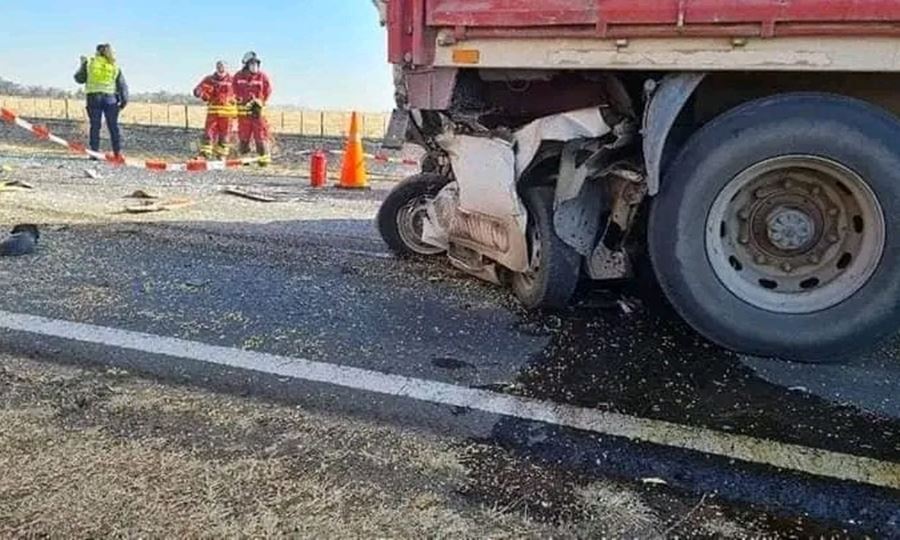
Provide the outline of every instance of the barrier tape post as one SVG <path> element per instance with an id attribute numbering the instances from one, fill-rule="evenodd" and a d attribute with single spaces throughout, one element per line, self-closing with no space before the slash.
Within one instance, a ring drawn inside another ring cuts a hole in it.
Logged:
<path id="1" fill-rule="evenodd" d="M 0 111 L 0 117 L 4 122 L 9 123 L 14 123 L 16 119 L 16 115 L 10 110 L 3 107 Z"/>
<path id="2" fill-rule="evenodd" d="M 49 140 L 50 136 L 49 129 L 44 125 L 36 124 L 32 126 L 32 132 L 38 139 L 43 140 Z"/>

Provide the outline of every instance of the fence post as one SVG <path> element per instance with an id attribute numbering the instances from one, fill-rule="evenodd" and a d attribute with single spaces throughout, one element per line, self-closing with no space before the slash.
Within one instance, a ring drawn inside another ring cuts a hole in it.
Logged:
<path id="1" fill-rule="evenodd" d="M 320 111 L 320 137 L 323 138 L 325 137 L 325 113 L 324 111 Z"/>
<path id="2" fill-rule="evenodd" d="M 64 102 L 65 118 L 67 121 L 71 120 L 70 115 L 70 99 L 65 97 Z"/>
<path id="3" fill-rule="evenodd" d="M 170 112 L 171 106 L 168 104 L 166 104 L 166 126 L 170 126 L 171 124 L 171 116 Z"/>
<path id="4" fill-rule="evenodd" d="M 184 106 L 185 124 L 185 128 L 186 130 L 190 128 L 189 115 L 189 105 L 185 104 Z"/>
<path id="5" fill-rule="evenodd" d="M 304 136 L 304 112 L 302 109 L 299 114 L 300 114 L 300 126 L 299 133 L 301 137 Z"/>
<path id="6" fill-rule="evenodd" d="M 285 111 L 281 111 L 280 116 L 280 128 L 282 133 L 286 132 L 285 131 Z"/>
<path id="7" fill-rule="evenodd" d="M 366 121 L 366 116 L 368 115 L 360 113 L 361 129 L 361 133 L 363 139 L 367 138 Z"/>

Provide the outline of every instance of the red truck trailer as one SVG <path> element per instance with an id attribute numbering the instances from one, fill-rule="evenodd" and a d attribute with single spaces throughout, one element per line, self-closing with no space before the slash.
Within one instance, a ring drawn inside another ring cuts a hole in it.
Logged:
<path id="1" fill-rule="evenodd" d="M 570 303 L 579 280 L 627 280 L 649 265 L 674 308 L 698 331 L 723 346 L 743 353 L 806 361 L 837 361 L 897 331 L 900 313 L 900 97 L 900 2 L 887 0 L 390 0 L 380 2 L 396 76 L 398 108 L 387 143 L 398 144 L 400 136 L 427 149 L 421 172 L 397 186 L 380 210 L 377 223 L 388 245 L 400 255 L 447 255 L 452 263 L 479 277 L 510 286 L 529 308 L 560 308 Z"/>

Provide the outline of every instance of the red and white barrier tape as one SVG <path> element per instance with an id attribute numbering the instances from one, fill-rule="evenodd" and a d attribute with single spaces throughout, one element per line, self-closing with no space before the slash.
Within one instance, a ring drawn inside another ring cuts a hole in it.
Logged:
<path id="1" fill-rule="evenodd" d="M 159 160 L 150 160 L 144 161 L 126 158 L 122 159 L 110 154 L 106 154 L 90 150 L 82 144 L 67 141 L 51 133 L 45 125 L 33 124 L 16 115 L 13 111 L 0 107 L 0 120 L 20 127 L 30 132 L 39 139 L 48 141 L 67 148 L 73 153 L 87 156 L 116 165 L 147 169 L 153 171 L 176 171 L 197 172 L 228 169 L 241 167 L 258 162 L 260 158 L 256 157 L 226 160 L 222 161 L 208 161 L 200 159 L 193 160 L 183 163 L 169 163 Z"/>
<path id="2" fill-rule="evenodd" d="M 259 158 L 255 157 L 217 161 L 208 161 L 200 159 L 192 160 L 185 163 L 169 163 L 159 160 L 149 160 L 145 161 L 130 159 L 117 159 L 111 154 L 105 154 L 93 151 L 78 143 L 69 142 L 51 133 L 47 127 L 43 125 L 30 123 L 8 109 L 0 108 L 0 120 L 20 127 L 30 132 L 39 139 L 48 141 L 67 148 L 74 153 L 91 157 L 117 165 L 147 169 L 153 171 L 179 171 L 198 172 L 241 167 L 257 163 Z M 407 166 L 420 166 L 419 161 L 412 159 L 391 157 L 382 153 L 377 154 L 363 154 L 366 158 L 377 162 L 399 164 Z M 328 154 L 342 156 L 346 152 L 338 150 L 325 150 Z M 302 151 L 300 155 L 308 155 L 316 152 L 316 150 Z"/>
<path id="3" fill-rule="evenodd" d="M 420 164 L 418 160 L 405 158 L 396 158 L 388 156 L 385 154 L 380 153 L 378 154 L 363 154 L 365 158 L 378 162 L 399 164 L 418 167 Z M 322 150 L 327 154 L 339 156 L 343 156 L 346 151 L 338 150 Z M 316 153 L 319 150 L 309 150 L 300 152 L 300 155 L 308 155 Z"/>

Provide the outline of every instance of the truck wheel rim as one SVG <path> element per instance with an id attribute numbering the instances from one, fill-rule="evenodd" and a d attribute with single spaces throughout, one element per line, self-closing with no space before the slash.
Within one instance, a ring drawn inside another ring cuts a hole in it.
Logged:
<path id="1" fill-rule="evenodd" d="M 425 243 L 422 239 L 424 222 L 428 217 L 428 210 L 429 197 L 421 196 L 406 203 L 397 213 L 397 228 L 402 241 L 412 251 L 421 255 L 436 255 L 444 252 L 442 248 Z"/>
<path id="2" fill-rule="evenodd" d="M 721 283 L 733 294 L 750 305 L 776 313 L 800 314 L 818 312 L 832 307 L 851 297 L 867 283 L 877 269 L 883 255 L 886 237 L 884 214 L 876 196 L 861 176 L 835 161 L 818 156 L 791 155 L 774 158 L 754 165 L 736 176 L 715 198 L 707 220 L 705 235 L 708 260 Z"/>

